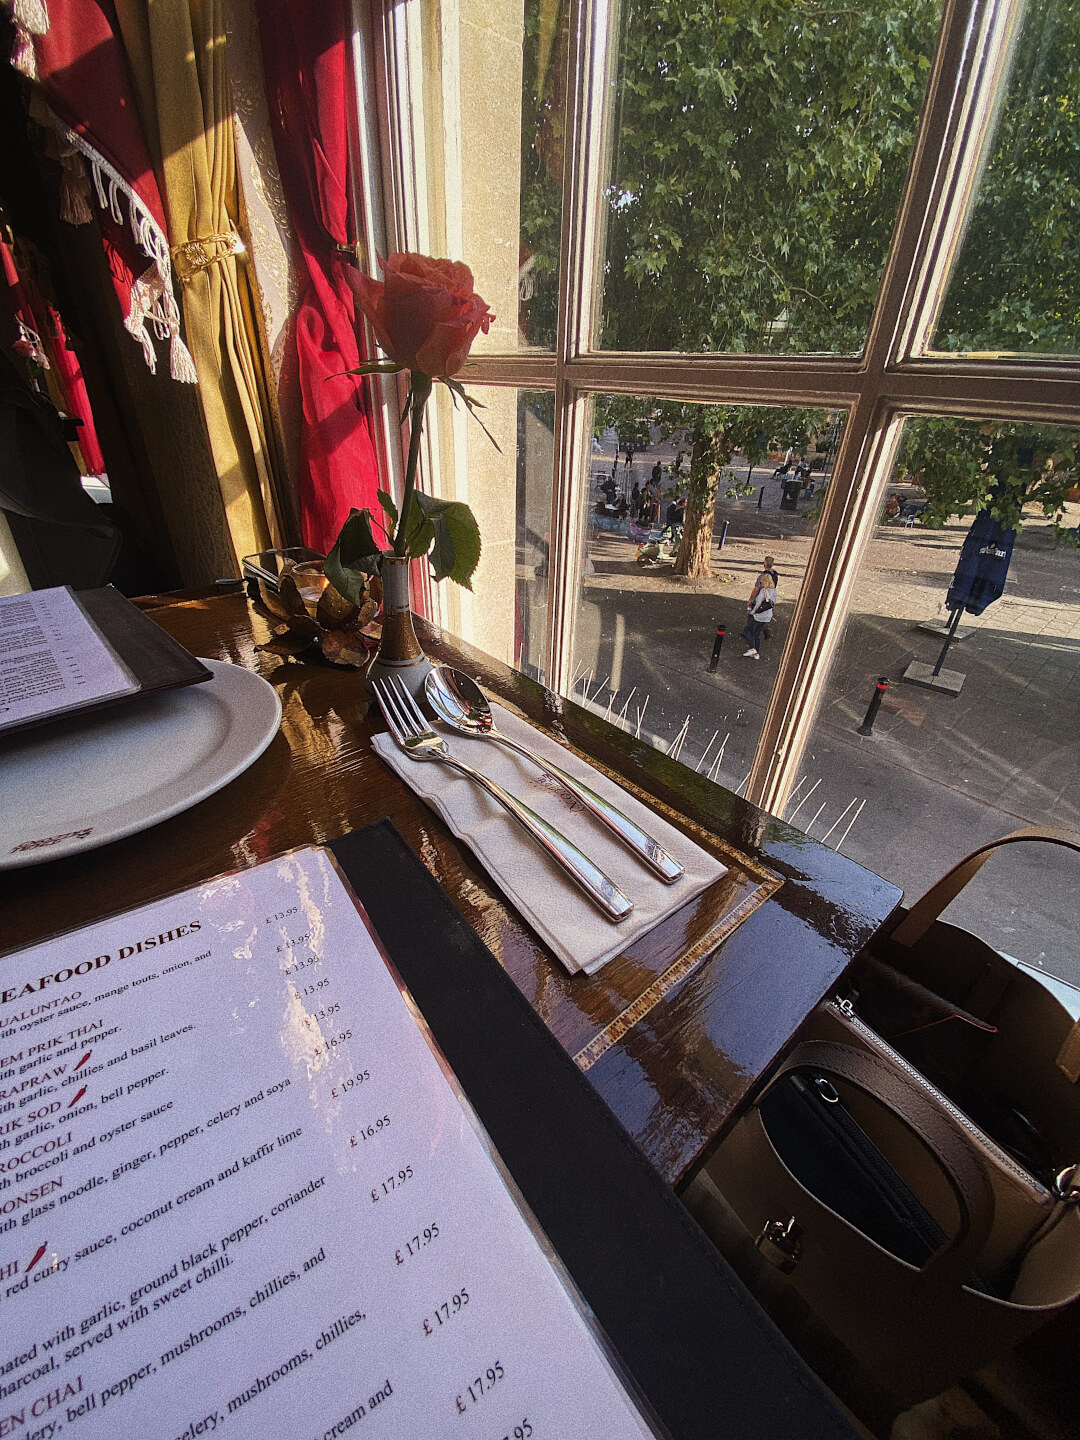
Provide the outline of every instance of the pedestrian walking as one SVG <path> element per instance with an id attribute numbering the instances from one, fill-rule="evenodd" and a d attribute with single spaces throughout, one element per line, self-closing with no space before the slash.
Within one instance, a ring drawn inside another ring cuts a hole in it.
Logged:
<path id="1" fill-rule="evenodd" d="M 744 653 L 744 658 L 761 659 L 761 645 L 766 627 L 773 617 L 779 575 L 773 567 L 773 557 L 766 555 L 762 571 L 758 575 L 748 603 L 748 620 L 743 632 L 748 648 Z"/>
<path id="2" fill-rule="evenodd" d="M 651 472 L 651 481 L 658 489 L 662 481 L 662 466 L 659 458 L 654 465 Z"/>

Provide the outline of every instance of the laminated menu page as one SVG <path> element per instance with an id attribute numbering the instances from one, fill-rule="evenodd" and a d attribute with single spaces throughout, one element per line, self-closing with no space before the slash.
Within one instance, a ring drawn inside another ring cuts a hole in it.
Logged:
<path id="1" fill-rule="evenodd" d="M 0 598 L 0 730 L 139 691 L 140 684 L 96 628 L 71 590 L 64 586 Z"/>
<path id="2" fill-rule="evenodd" d="M 617 1440 L 654 1434 L 572 1284 L 526 1209 L 328 853 L 305 848 L 0 960 L 0 1434 L 21 1440 L 228 1437 L 459 1437 L 463 1440 Z"/>

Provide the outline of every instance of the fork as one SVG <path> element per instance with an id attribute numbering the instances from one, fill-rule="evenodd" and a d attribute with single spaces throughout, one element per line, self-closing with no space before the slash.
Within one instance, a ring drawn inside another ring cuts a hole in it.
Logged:
<path id="1" fill-rule="evenodd" d="M 471 778 L 508 809 L 521 826 L 536 842 L 576 883 L 611 920 L 622 921 L 632 912 L 633 904 L 614 882 L 554 827 L 488 777 L 451 754 L 445 741 L 431 729 L 400 677 L 394 676 L 373 682 L 372 686 L 393 740 L 410 759 L 440 761 Z"/>

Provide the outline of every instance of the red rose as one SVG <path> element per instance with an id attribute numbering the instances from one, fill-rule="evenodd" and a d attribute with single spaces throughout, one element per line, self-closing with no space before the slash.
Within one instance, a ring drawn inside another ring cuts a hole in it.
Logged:
<path id="1" fill-rule="evenodd" d="M 451 377 L 463 366 L 474 338 L 481 329 L 486 334 L 493 319 L 486 302 L 473 291 L 473 275 L 465 264 L 411 253 L 395 253 L 382 262 L 385 282 L 376 281 L 362 273 L 350 272 L 347 278 L 386 355 L 403 367 L 435 377 Z"/>

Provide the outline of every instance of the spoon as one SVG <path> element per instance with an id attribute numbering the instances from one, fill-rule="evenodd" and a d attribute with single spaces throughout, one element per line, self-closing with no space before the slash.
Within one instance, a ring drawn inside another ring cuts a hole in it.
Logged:
<path id="1" fill-rule="evenodd" d="M 426 677 L 425 697 L 439 719 L 451 729 L 468 736 L 498 741 L 538 766 L 541 772 L 555 779 L 611 830 L 666 883 L 673 883 L 683 875 L 685 867 L 672 857 L 638 825 L 609 802 L 574 777 L 548 763 L 541 763 L 531 751 L 496 729 L 488 700 L 478 685 L 462 671 L 446 666 L 435 666 Z"/>

